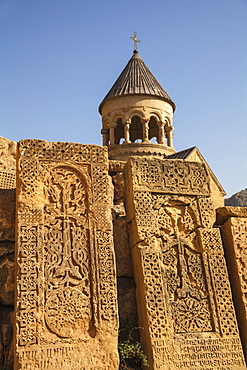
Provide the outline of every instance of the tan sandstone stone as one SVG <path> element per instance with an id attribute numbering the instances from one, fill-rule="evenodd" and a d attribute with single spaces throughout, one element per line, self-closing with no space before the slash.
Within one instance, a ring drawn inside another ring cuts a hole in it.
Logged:
<path id="1" fill-rule="evenodd" d="M 131 258 L 130 245 L 128 235 L 128 231 L 127 226 L 126 219 L 120 219 L 114 221 L 113 225 L 114 247 L 116 255 L 117 269 L 117 276 L 133 277 L 133 268 Z"/>
<path id="2" fill-rule="evenodd" d="M 117 349 L 118 327 L 115 260 L 114 256 L 111 217 L 112 187 L 108 171 L 107 149 L 99 146 L 65 143 L 53 143 L 37 140 L 26 140 L 19 143 L 18 177 L 17 184 L 17 283 L 16 317 L 17 325 L 15 346 L 16 356 L 15 369 L 50 370 L 58 369 L 79 370 L 111 370 L 118 369 L 118 354 Z"/>
<path id="3" fill-rule="evenodd" d="M 231 283 L 236 312 L 238 320 L 240 333 L 246 358 L 247 360 L 247 282 L 247 272 L 246 268 L 247 264 L 247 255 L 246 251 L 247 243 L 247 208 L 241 207 L 223 207 L 217 210 L 218 221 L 223 221 L 222 224 L 221 229 L 226 258 L 229 272 L 229 276 Z"/>
<path id="4" fill-rule="evenodd" d="M 219 229 L 212 227 L 214 223 L 214 207 L 210 197 L 209 179 L 205 166 L 197 162 L 188 162 L 180 160 L 157 160 L 136 157 L 130 159 L 125 169 L 127 220 L 130 226 L 132 258 L 137 289 L 137 297 L 139 325 L 145 329 L 141 333 L 141 341 L 150 363 L 149 370 L 202 369 L 246 369 L 231 294 Z"/>
<path id="5" fill-rule="evenodd" d="M 4 305 L 14 305 L 14 301 L 15 279 L 15 268 L 14 257 L 13 255 L 9 255 L 4 258 L 4 259 L 0 261 L 0 302 Z"/>
<path id="6" fill-rule="evenodd" d="M 0 241 L 14 241 L 15 239 L 15 189 L 0 189 Z"/>
<path id="7" fill-rule="evenodd" d="M 15 188 L 16 176 L 16 142 L 0 137 L 0 189 L 10 189 Z"/>

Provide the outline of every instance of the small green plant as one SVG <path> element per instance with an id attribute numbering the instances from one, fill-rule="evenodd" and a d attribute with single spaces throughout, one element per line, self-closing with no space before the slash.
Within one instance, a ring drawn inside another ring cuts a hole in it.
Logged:
<path id="1" fill-rule="evenodd" d="M 136 327 L 132 328 L 130 332 L 129 331 L 128 339 L 124 341 L 120 341 L 118 345 L 118 349 L 120 358 L 120 365 L 119 370 L 124 370 L 141 369 L 141 365 L 148 366 L 149 366 L 147 358 L 142 349 L 140 342 L 136 340 L 132 337 L 132 331 L 140 328 Z"/>

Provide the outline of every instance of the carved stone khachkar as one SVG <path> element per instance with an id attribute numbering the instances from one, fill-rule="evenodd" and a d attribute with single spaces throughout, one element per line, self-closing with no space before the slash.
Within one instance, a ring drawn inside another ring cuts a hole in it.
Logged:
<path id="1" fill-rule="evenodd" d="M 240 333 L 245 354 L 245 358 L 247 358 L 247 273 L 246 269 L 247 263 L 247 255 L 246 251 L 247 247 L 247 207 L 227 207 L 222 207 L 217 210 L 217 220 L 221 225 L 221 229 L 226 258 L 229 271 L 229 276 L 231 283 L 236 312 L 239 324 Z"/>
<path id="2" fill-rule="evenodd" d="M 118 368 L 117 340 L 118 328 L 115 273 L 110 206 L 112 191 L 108 174 L 107 149 L 99 146 L 64 143 L 51 143 L 39 140 L 24 140 L 19 143 L 19 154 L 17 188 L 17 242 L 16 257 L 17 261 L 16 336 L 16 358 L 15 369 L 30 370 L 48 370 L 71 369 L 75 370 L 104 369 L 112 370 Z"/>
<path id="3" fill-rule="evenodd" d="M 141 331 L 143 347 L 149 358 L 150 368 L 155 370 L 188 369 L 223 370 L 246 369 L 234 311 L 219 229 L 213 227 L 215 215 L 210 196 L 208 176 L 204 165 L 196 162 L 188 162 L 177 160 L 157 160 L 137 157 L 130 159 L 125 169 L 127 217 L 130 225 L 130 232 L 137 293 L 139 325 L 145 329 Z"/>

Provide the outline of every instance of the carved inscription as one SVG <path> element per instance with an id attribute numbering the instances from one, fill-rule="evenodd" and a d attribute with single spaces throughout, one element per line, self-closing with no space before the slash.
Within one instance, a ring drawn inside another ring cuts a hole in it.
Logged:
<path id="1" fill-rule="evenodd" d="M 79 346 L 71 346 L 67 345 L 59 346 L 56 345 L 50 348 L 44 347 L 42 349 L 25 351 L 21 351 L 19 356 L 22 366 L 22 370 L 53 370 L 58 368 L 61 369 L 72 369 L 77 368 L 81 370 L 111 370 L 115 368 L 114 365 L 115 359 L 113 355 L 108 353 L 103 354 L 96 348 L 93 349 L 94 356 L 92 356 L 92 352 L 89 352 L 89 350 L 82 349 L 83 344 L 86 348 L 85 343 L 83 343 Z M 30 364 L 33 366 L 30 369 Z"/>
<path id="2" fill-rule="evenodd" d="M 115 270 L 110 209 L 111 192 L 105 148 L 64 143 L 49 143 L 37 140 L 26 140 L 19 143 L 18 204 L 18 241 L 17 260 L 18 264 L 17 283 L 17 317 L 16 368 L 52 370 L 57 369 L 118 369 L 117 341 L 118 331 Z M 102 337 L 104 337 L 104 350 L 102 346 Z"/>
<path id="3" fill-rule="evenodd" d="M 153 355 L 153 369 L 216 369 L 223 370 L 244 369 L 245 365 L 239 337 L 219 230 L 212 228 L 214 211 L 211 200 L 206 196 L 209 188 L 209 179 L 203 169 L 190 162 L 152 160 L 137 158 L 130 160 L 125 169 L 127 216 L 131 226 L 133 259 L 136 267 L 137 296 L 142 298 L 145 303 L 139 310 L 140 326 L 144 327 L 143 344 Z M 197 176 L 201 170 L 202 175 L 197 183 Z M 189 182 L 188 173 L 192 176 Z"/>
<path id="4" fill-rule="evenodd" d="M 241 344 L 239 338 L 231 338 L 213 339 L 209 338 L 207 339 L 188 339 L 185 341 L 181 341 L 180 345 L 177 348 L 177 353 L 173 356 L 169 356 L 170 363 L 176 368 L 189 369 L 223 370 L 238 369 L 244 368 Z"/>

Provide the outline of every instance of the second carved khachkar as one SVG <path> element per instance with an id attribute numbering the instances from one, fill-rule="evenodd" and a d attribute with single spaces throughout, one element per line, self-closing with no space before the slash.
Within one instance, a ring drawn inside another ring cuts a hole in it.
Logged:
<path id="1" fill-rule="evenodd" d="M 112 237 L 112 228 L 110 212 L 111 188 L 108 173 L 107 149 L 99 146 L 62 143 L 50 143 L 38 140 L 26 140 L 19 143 L 18 173 L 17 182 L 17 286 L 16 313 L 17 327 L 15 348 L 16 352 L 15 369 L 30 370 L 47 370 L 72 369 L 76 370 L 103 369 L 118 369 L 117 338 L 118 332 L 115 271 Z"/>
<path id="2" fill-rule="evenodd" d="M 204 165 L 196 162 L 189 162 L 178 160 L 162 160 L 136 157 L 130 159 L 125 169 L 126 201 L 133 260 L 137 290 L 138 313 L 139 317 L 143 345 L 150 360 L 151 369 L 160 370 L 183 369 L 217 369 L 222 370 L 245 369 L 245 365 L 232 300 L 219 229 L 213 227 L 215 216 L 210 196 L 209 179 Z"/>

